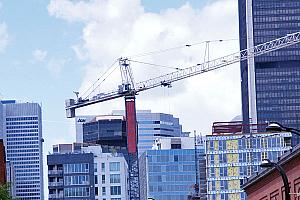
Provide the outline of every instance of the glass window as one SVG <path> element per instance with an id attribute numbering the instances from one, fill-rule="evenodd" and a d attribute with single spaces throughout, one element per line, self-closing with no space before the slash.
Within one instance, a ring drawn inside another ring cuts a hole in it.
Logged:
<path id="1" fill-rule="evenodd" d="M 95 187 L 95 195 L 98 196 L 98 187 Z"/>
<path id="2" fill-rule="evenodd" d="M 101 171 L 104 172 L 105 172 L 105 163 L 101 163 Z"/>
<path id="3" fill-rule="evenodd" d="M 97 163 L 94 163 L 94 172 L 97 172 Z"/>
<path id="4" fill-rule="evenodd" d="M 106 188 L 104 187 L 102 187 L 102 195 L 106 195 Z"/>
<path id="5" fill-rule="evenodd" d="M 111 191 L 111 195 L 121 195 L 121 186 L 112 186 L 110 187 Z"/>
<path id="6" fill-rule="evenodd" d="M 120 183 L 120 174 L 111 174 L 110 177 L 110 183 Z"/>
<path id="7" fill-rule="evenodd" d="M 98 184 L 98 176 L 96 174 L 94 177 L 95 181 L 94 179 L 95 184 Z"/>
<path id="8" fill-rule="evenodd" d="M 105 184 L 105 175 L 102 175 L 102 184 Z"/>
<path id="9" fill-rule="evenodd" d="M 110 161 L 109 166 L 110 171 L 120 171 L 120 162 L 111 162 Z"/>

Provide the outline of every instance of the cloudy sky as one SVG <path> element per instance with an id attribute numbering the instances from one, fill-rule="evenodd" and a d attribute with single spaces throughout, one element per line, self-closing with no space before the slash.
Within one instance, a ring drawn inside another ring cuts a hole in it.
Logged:
<path id="1" fill-rule="evenodd" d="M 176 67 L 183 68 L 205 61 L 205 41 L 209 41 L 209 60 L 238 51 L 238 27 L 237 0 L 118 0 L 28 0 L 24 1 L 14 0 L 0 0 L 0 99 L 15 99 L 22 102 L 37 102 L 42 104 L 43 112 L 43 135 L 45 139 L 45 155 L 51 150 L 51 144 L 76 141 L 73 126 L 73 120 L 65 119 L 64 100 L 70 98 L 76 98 L 72 91 L 78 91 L 83 94 L 100 77 L 100 83 L 106 72 L 111 66 L 116 69 L 106 80 L 96 92 L 104 92 L 108 90 L 115 90 L 121 82 L 120 73 L 116 61 L 120 56 L 129 57 L 137 61 L 163 65 L 170 68 L 147 65 L 132 62 L 131 65 L 136 82 L 174 71 Z M 241 113 L 239 65 L 235 64 L 218 70 L 174 83 L 172 88 L 158 88 L 142 92 L 137 97 L 137 109 L 150 109 L 154 112 L 163 112 L 172 114 L 179 118 L 185 132 L 195 130 L 205 135 L 210 133 L 212 123 L 216 121 L 228 121 Z M 78 114 L 108 114 L 113 109 L 124 109 L 123 98 L 78 110 Z M 183 47 L 188 44 L 194 44 L 190 47 Z M 153 51 L 157 53 L 146 54 Z"/>

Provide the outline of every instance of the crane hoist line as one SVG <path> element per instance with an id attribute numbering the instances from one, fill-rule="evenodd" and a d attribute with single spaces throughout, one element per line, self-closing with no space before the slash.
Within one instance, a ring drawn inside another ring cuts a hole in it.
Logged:
<path id="1" fill-rule="evenodd" d="M 174 72 L 166 74 L 143 81 L 136 83 L 134 81 L 133 75 L 130 64 L 130 59 L 126 58 L 122 58 L 118 59 L 121 72 L 122 84 L 117 87 L 113 92 L 97 94 L 91 98 L 81 99 L 83 98 L 71 99 L 66 100 L 65 105 L 66 113 L 68 118 L 72 118 L 75 117 L 75 110 L 78 108 L 122 97 L 125 97 L 125 105 L 127 138 L 129 181 L 129 196 L 130 200 L 136 200 L 140 199 L 139 178 L 138 163 L 137 140 L 137 126 L 136 119 L 135 96 L 138 93 L 155 87 L 164 86 L 168 87 L 174 82 L 227 66 L 231 64 L 239 62 L 286 47 L 296 44 L 300 42 L 300 32 L 296 32 L 274 40 L 260 44 L 256 46 L 212 60 L 198 64 L 185 68 L 180 69 Z"/>

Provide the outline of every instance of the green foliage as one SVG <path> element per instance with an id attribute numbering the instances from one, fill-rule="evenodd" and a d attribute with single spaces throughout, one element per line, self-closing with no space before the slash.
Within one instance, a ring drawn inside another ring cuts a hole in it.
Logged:
<path id="1" fill-rule="evenodd" d="M 0 200 L 17 200 L 13 198 L 12 198 L 9 192 L 10 187 L 9 186 L 8 184 L 3 184 L 5 185 L 0 185 Z"/>

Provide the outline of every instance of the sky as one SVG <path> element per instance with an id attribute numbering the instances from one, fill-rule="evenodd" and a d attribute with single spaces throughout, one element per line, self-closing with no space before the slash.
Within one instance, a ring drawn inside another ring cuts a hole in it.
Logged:
<path id="1" fill-rule="evenodd" d="M 75 98 L 73 91 L 79 91 L 81 96 L 89 87 L 100 83 L 95 81 L 100 77 L 105 77 L 107 69 L 117 68 L 101 85 L 95 92 L 104 92 L 116 89 L 121 82 L 120 72 L 116 60 L 121 57 L 129 57 L 138 61 L 174 67 L 171 68 L 158 67 L 131 62 L 135 82 L 138 82 L 173 71 L 175 67 L 184 68 L 205 61 L 205 41 L 209 41 L 209 60 L 239 51 L 237 4 L 237 0 L 111 0 L 28 0 L 24 1 L 14 0 L 0 0 L 0 99 L 15 99 L 20 102 L 36 102 L 42 104 L 43 119 L 44 157 L 50 152 L 53 144 L 75 142 L 74 120 L 65 118 L 64 103 L 66 99 Z M 185 132 L 195 130 L 203 135 L 210 134 L 212 123 L 218 121 L 229 121 L 241 113 L 241 104 L 239 64 L 235 64 L 218 70 L 203 74 L 174 83 L 172 88 L 157 88 L 142 92 L 137 97 L 137 109 L 150 109 L 154 112 L 170 113 L 179 118 Z M 119 99 L 79 109 L 76 114 L 108 114 L 115 109 L 124 109 L 124 99 Z M 160 51 L 146 56 L 139 54 Z M 195 44 L 190 47 L 183 47 L 187 44 Z M 167 51 L 159 50 L 172 49 Z"/>

